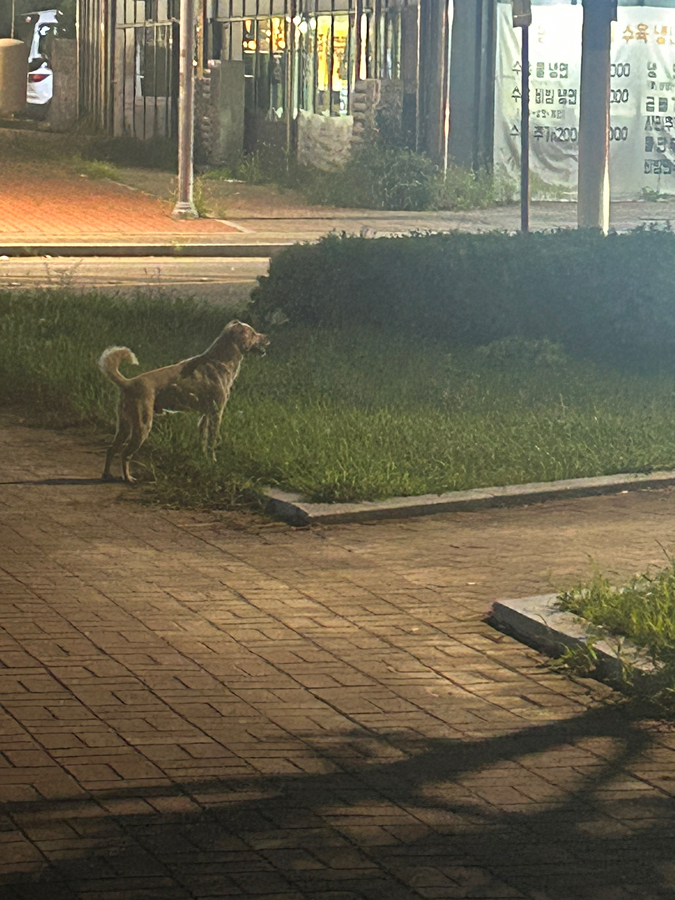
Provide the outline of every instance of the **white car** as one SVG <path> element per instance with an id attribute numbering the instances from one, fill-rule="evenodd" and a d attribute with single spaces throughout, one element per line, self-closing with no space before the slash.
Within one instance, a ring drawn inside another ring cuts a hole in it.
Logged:
<path id="1" fill-rule="evenodd" d="M 61 12 L 55 8 L 21 15 L 17 29 L 20 37 L 29 45 L 27 103 L 35 107 L 46 108 L 53 96 L 53 74 L 50 57 L 50 46 L 53 39 L 59 32 Z"/>

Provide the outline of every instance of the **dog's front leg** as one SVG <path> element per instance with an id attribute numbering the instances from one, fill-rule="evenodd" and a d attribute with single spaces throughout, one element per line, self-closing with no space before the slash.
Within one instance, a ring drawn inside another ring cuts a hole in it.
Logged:
<path id="1" fill-rule="evenodd" d="M 224 410 L 224 406 L 219 408 L 214 412 L 206 417 L 209 421 L 208 436 L 208 441 L 205 449 L 214 461 L 216 460 L 216 451 L 220 441 L 220 436 L 222 420 Z"/>

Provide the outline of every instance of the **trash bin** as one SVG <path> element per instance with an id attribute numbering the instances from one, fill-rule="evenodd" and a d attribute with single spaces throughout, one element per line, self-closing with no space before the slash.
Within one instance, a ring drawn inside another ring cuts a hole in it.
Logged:
<path id="1" fill-rule="evenodd" d="M 8 38 L 0 39 L 0 116 L 6 116 L 19 112 L 24 109 L 26 102 L 28 67 L 28 57 L 29 49 L 27 45 L 21 41 Z"/>

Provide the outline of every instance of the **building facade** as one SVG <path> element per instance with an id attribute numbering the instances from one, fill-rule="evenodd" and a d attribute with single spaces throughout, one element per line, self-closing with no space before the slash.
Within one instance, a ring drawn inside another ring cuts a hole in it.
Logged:
<path id="1" fill-rule="evenodd" d="M 269 142 L 301 153 L 308 135 L 323 135 L 318 144 L 345 141 L 365 124 L 374 107 L 390 103 L 399 113 L 408 144 L 441 157 L 444 151 L 447 87 L 448 37 L 452 6 L 440 0 L 201 0 L 197 24 L 198 132 L 203 118 L 213 131 L 215 119 L 224 117 L 230 133 L 241 137 L 241 151 L 251 151 Z M 97 126 L 114 134 L 145 138 L 175 136 L 177 122 L 179 0 L 81 0 L 79 17 L 80 109 Z"/>
<path id="2" fill-rule="evenodd" d="M 520 31 L 511 25 L 511 0 L 201 0 L 197 32 L 197 146 L 203 160 L 214 163 L 268 146 L 280 147 L 316 164 L 330 166 L 343 161 L 356 140 L 385 112 L 399 122 L 406 144 L 442 163 L 447 157 L 464 166 L 494 168 L 506 181 L 518 182 L 520 142 Z M 80 0 L 80 111 L 112 134 L 146 138 L 175 135 L 177 119 L 179 0 Z M 618 19 L 612 31 L 610 170 L 613 197 L 633 200 L 646 195 L 675 194 L 675 0 L 618 0 Z M 578 160 L 582 0 L 532 0 L 530 124 L 531 167 L 540 197 L 575 198 Z"/>

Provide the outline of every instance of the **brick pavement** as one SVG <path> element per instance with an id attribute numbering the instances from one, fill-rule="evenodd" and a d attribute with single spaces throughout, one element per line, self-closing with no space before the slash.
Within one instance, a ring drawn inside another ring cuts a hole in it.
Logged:
<path id="1" fill-rule="evenodd" d="M 235 226 L 214 219 L 201 219 L 193 221 L 176 221 L 171 218 L 172 204 L 149 195 L 109 181 L 90 179 L 67 170 L 60 171 L 52 166 L 5 164 L 0 182 L 0 238 L 17 242 L 43 242 L 57 239 L 64 240 L 148 239 L 159 235 L 165 240 L 172 237 L 212 237 L 239 233 Z"/>
<path id="2" fill-rule="evenodd" d="M 6 134 L 0 134 L 0 243 L 26 245 L 119 244 L 188 243 L 211 244 L 275 244 L 316 239 L 333 231 L 378 236 L 416 232 L 458 230 L 476 232 L 495 230 L 519 230 L 519 207 L 512 205 L 473 210 L 438 212 L 412 212 L 335 209 L 288 205 L 284 194 L 264 186 L 243 185 L 242 197 L 228 196 L 211 206 L 221 209 L 227 220 L 211 218 L 176 222 L 169 216 L 174 205 L 165 199 L 174 188 L 170 174 L 151 170 L 125 170 L 121 177 L 144 189 L 78 175 L 72 164 L 58 166 L 49 156 L 40 162 L 17 162 L 17 151 L 7 151 Z M 661 227 L 675 218 L 675 202 L 613 202 L 610 222 L 619 231 L 655 223 Z M 576 203 L 544 201 L 532 204 L 531 227 L 535 230 L 576 227 Z M 216 183 L 206 183 L 205 193 L 214 192 Z"/>
<path id="3" fill-rule="evenodd" d="M 213 514 L 158 510 L 127 502 L 121 485 L 97 483 L 102 451 L 69 434 L 28 429 L 3 420 L 0 439 L 0 878 L 2 900 L 129 900 L 245 897 L 254 900 L 419 900 L 423 898 L 529 898 L 533 900 L 649 900 L 675 894 L 675 733 L 669 727 L 631 721 L 601 686 L 551 673 L 536 653 L 491 630 L 481 619 L 491 600 L 564 586 L 588 573 L 588 554 L 621 577 L 660 560 L 675 538 L 675 492 L 666 490 L 370 525 L 298 530 L 257 521 L 242 530 Z"/>

